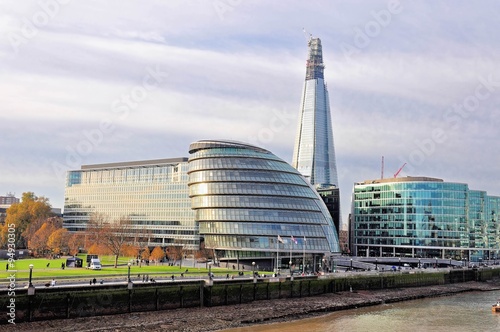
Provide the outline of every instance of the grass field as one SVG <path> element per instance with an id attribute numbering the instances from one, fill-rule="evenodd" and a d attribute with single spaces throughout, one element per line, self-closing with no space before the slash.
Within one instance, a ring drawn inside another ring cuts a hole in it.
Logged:
<path id="1" fill-rule="evenodd" d="M 124 257 L 120 257 L 118 263 L 118 267 L 114 269 L 114 258 L 111 256 L 100 256 L 101 265 L 103 265 L 102 270 L 92 270 L 85 268 L 86 264 L 86 256 L 82 255 L 77 257 L 83 259 L 84 267 L 80 268 L 69 267 L 61 268 L 61 264 L 66 262 L 66 257 L 58 259 L 52 259 L 38 258 L 15 260 L 15 268 L 9 268 L 9 272 L 5 270 L 7 260 L 0 260 L 1 266 L 0 281 L 5 281 L 14 272 L 17 280 L 29 278 L 29 265 L 33 263 L 33 269 L 32 276 L 33 280 L 49 280 L 53 278 L 57 279 L 74 278 L 83 277 L 81 278 L 127 275 L 130 258 Z M 206 275 L 208 272 L 204 265 L 199 267 L 194 268 L 191 266 L 171 266 L 151 263 L 148 267 L 144 264 L 140 267 L 136 265 L 131 265 L 131 275 L 139 275 L 148 274 L 153 275 L 164 274 L 168 275 L 184 273 L 188 268 L 189 272 L 188 275 Z M 234 274 L 236 272 L 223 268 L 212 268 L 211 272 L 217 275 L 224 275 L 228 273 Z"/>

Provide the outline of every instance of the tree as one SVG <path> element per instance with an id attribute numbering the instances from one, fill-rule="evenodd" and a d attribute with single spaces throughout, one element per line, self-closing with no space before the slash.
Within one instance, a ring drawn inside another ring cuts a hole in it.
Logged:
<path id="1" fill-rule="evenodd" d="M 92 213 L 86 227 L 84 246 L 87 251 L 92 247 L 95 249 L 101 247 L 97 244 L 101 244 L 100 237 L 101 231 L 105 225 L 109 223 L 109 219 L 106 214 L 98 213 Z M 95 253 L 98 254 L 100 253 Z"/>
<path id="2" fill-rule="evenodd" d="M 168 253 L 169 259 L 174 260 L 174 265 L 178 259 L 179 261 L 180 259 L 180 265 L 178 266 L 182 267 L 182 260 L 185 253 L 184 246 L 183 244 L 178 241 L 180 240 L 175 240 L 173 245 L 168 247 Z"/>
<path id="3" fill-rule="evenodd" d="M 125 244 L 123 250 L 122 249 L 122 254 L 125 256 L 130 256 L 136 258 L 139 256 L 140 249 L 138 246 L 131 244 Z"/>
<path id="4" fill-rule="evenodd" d="M 47 246 L 49 250 L 50 250 L 55 254 L 63 253 L 67 253 L 69 250 L 68 242 L 70 238 L 71 234 L 69 233 L 67 229 L 61 228 L 56 230 L 49 236 L 47 243 Z"/>
<path id="5" fill-rule="evenodd" d="M 165 257 L 165 253 L 161 247 L 160 246 L 156 246 L 151 253 L 150 257 L 151 259 L 156 261 L 157 262 L 161 260 Z"/>
<path id="6" fill-rule="evenodd" d="M 109 223 L 105 224 L 100 228 L 99 233 L 99 240 L 106 249 L 113 255 L 115 259 L 114 266 L 116 268 L 118 264 L 118 260 L 119 256 L 123 254 L 123 251 L 131 240 L 130 235 L 131 223 L 129 219 L 125 218 L 121 218 L 118 222 L 114 223 Z"/>
<path id="7" fill-rule="evenodd" d="M 6 214 L 5 222 L 1 230 L 1 243 L 2 247 L 6 247 L 9 229 L 14 229 L 16 248 L 26 248 L 29 242 L 24 238 L 23 234 L 31 223 L 37 220 L 44 220 L 55 215 L 51 212 L 51 206 L 47 198 L 42 197 L 38 197 L 32 192 L 25 192 L 22 196 L 21 202 L 13 204 L 7 209 Z M 36 232 L 39 227 L 36 227 L 32 233 Z"/>
<path id="8" fill-rule="evenodd" d="M 33 239 L 30 243 L 30 248 L 33 252 L 35 256 L 43 256 L 47 254 L 49 249 L 48 244 L 48 240 L 51 234 L 56 230 L 52 223 L 48 222 L 44 222 L 40 228 L 34 235 Z"/>
<path id="9" fill-rule="evenodd" d="M 148 247 L 145 247 L 142 252 L 141 254 L 141 258 L 144 260 L 148 260 L 150 257 L 150 251 Z"/>
<path id="10" fill-rule="evenodd" d="M 74 255 L 78 254 L 79 250 L 84 246 L 84 237 L 82 234 L 74 233 L 69 237 L 68 242 L 68 246 L 69 254 L 74 256 Z"/>

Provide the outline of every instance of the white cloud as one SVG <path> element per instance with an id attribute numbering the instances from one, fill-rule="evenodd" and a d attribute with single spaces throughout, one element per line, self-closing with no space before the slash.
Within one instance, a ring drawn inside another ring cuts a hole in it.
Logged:
<path id="1" fill-rule="evenodd" d="M 5 191 L 38 190 L 51 193 L 54 205 L 61 207 L 64 183 L 50 165 L 55 161 L 65 164 L 69 148 L 74 148 L 106 118 L 116 127 L 81 162 L 87 163 L 185 156 L 190 142 L 204 138 L 226 138 L 257 143 L 290 161 L 292 151 L 307 53 L 302 27 L 322 39 L 326 65 L 325 78 L 329 87 L 344 215 L 348 213 L 349 196 L 354 182 L 380 176 L 380 157 L 385 155 L 388 176 L 396 171 L 421 142 L 431 137 L 434 128 L 442 128 L 448 137 L 419 165 L 411 165 L 418 174 L 471 183 L 471 187 L 497 194 L 498 150 L 493 142 L 498 141 L 499 118 L 496 111 L 500 94 L 496 91 L 467 117 L 461 117 L 458 128 L 452 128 L 444 115 L 456 103 L 461 103 L 474 92 L 481 79 L 493 73 L 495 81 L 500 81 L 497 19 L 500 8 L 496 2 L 487 2 L 482 6 L 465 2 L 403 2 L 401 13 L 393 16 L 390 24 L 347 61 L 340 47 L 342 43 L 354 44 L 354 27 L 363 28 L 373 17 L 371 12 L 386 9 L 388 1 L 292 1 L 285 4 L 265 1 L 227 2 L 230 6 L 223 14 L 209 1 L 112 1 L 71 2 L 63 7 L 14 53 L 8 33 L 21 33 L 23 23 L 42 9 L 37 2 L 4 1 L 0 6 L 0 59 L 3 65 L 0 69 L 0 130 L 10 139 L 0 141 L 0 147 L 9 160 L 0 159 L 0 183 Z M 113 103 L 142 85 L 149 68 L 159 68 L 169 76 L 123 117 L 112 109 Z M 288 114 L 283 128 L 269 136 L 270 120 L 279 112 Z M 410 167 L 401 173 L 410 175 Z"/>

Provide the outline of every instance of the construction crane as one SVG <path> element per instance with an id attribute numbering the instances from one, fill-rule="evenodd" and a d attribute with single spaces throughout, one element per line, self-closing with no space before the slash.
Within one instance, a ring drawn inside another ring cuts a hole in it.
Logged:
<path id="1" fill-rule="evenodd" d="M 394 178 L 398 178 L 397 177 L 402 170 L 405 166 L 407 163 L 404 163 L 398 170 L 394 175 Z"/>
<path id="2" fill-rule="evenodd" d="M 384 177 L 384 156 L 382 156 L 381 165 L 381 179 L 385 178 Z"/>
<path id="3" fill-rule="evenodd" d="M 303 32 L 307 42 L 308 44 L 309 42 L 312 38 L 312 34 L 308 33 L 305 29 L 306 28 L 303 28 Z"/>

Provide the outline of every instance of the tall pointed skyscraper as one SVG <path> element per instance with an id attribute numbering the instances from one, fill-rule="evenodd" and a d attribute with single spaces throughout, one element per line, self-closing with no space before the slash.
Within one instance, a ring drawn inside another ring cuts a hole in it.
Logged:
<path id="1" fill-rule="evenodd" d="M 322 53 L 322 48 L 320 39 L 311 37 L 308 42 L 309 52 L 306 68 L 306 73 L 305 82 L 302 94 L 298 127 L 294 150 L 292 165 L 295 168 L 309 180 L 312 185 L 334 185 L 339 187 L 336 163 L 334 145 L 328 93 L 324 80 L 324 67 Z"/>

